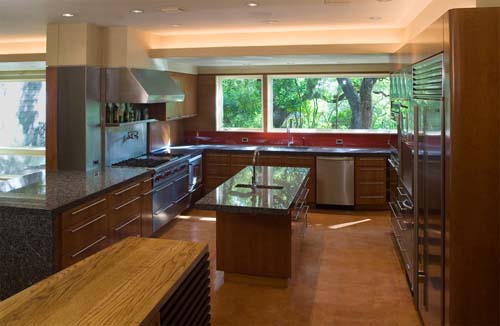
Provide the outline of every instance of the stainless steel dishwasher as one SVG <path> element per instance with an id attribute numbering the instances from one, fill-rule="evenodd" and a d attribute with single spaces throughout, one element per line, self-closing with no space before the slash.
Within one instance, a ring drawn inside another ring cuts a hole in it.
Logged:
<path id="1" fill-rule="evenodd" d="M 318 156 L 316 160 L 317 176 L 316 184 L 317 190 L 317 204 L 322 205 L 341 205 L 350 206 L 354 205 L 354 157 L 320 157 Z"/>

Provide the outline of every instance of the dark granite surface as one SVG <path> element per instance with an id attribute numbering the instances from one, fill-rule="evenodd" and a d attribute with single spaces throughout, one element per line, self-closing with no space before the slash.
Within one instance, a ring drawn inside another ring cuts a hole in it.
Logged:
<path id="1" fill-rule="evenodd" d="M 186 146 L 172 146 L 167 148 L 168 150 L 188 153 L 189 151 L 200 150 L 230 151 L 237 152 L 252 152 L 256 150 L 263 152 L 290 154 L 309 154 L 314 155 L 337 156 L 341 155 L 344 156 L 373 155 L 389 156 L 391 152 L 390 148 L 359 148 L 337 147 L 296 146 L 274 146 L 230 145 L 188 145 Z"/>
<path id="2" fill-rule="evenodd" d="M 268 214 L 279 215 L 287 215 L 296 197 L 299 190 L 306 178 L 309 172 L 310 168 L 278 167 L 267 167 L 269 166 L 256 167 L 257 184 L 264 185 L 269 185 L 282 186 L 284 189 L 263 189 L 239 188 L 235 186 L 239 184 L 251 184 L 252 174 L 252 167 L 248 166 L 194 204 L 196 208 L 214 210 L 235 213 Z"/>
<path id="3" fill-rule="evenodd" d="M 140 168 L 106 168 L 102 170 L 90 172 L 76 171 L 69 171 L 47 172 L 43 181 L 9 192 L 0 192 L 0 210 L 3 207 L 16 207 L 30 209 L 37 209 L 51 211 L 59 211 L 71 206 L 75 206 L 84 201 L 89 197 L 98 195 L 132 179 L 148 175 L 150 171 Z"/>
<path id="4" fill-rule="evenodd" d="M 0 207 L 0 301 L 30 286 L 54 273 L 56 268 L 54 264 L 55 250 L 55 232 L 53 214 L 49 211 L 9 207 Z"/>

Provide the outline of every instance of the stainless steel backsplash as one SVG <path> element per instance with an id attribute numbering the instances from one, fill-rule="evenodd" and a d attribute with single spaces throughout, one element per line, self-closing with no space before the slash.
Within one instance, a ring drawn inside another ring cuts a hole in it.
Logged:
<path id="1" fill-rule="evenodd" d="M 109 166 L 120 161 L 139 156 L 145 154 L 147 151 L 147 124 L 137 124 L 133 125 L 129 125 L 117 127 L 110 127 L 106 128 L 106 165 Z"/>

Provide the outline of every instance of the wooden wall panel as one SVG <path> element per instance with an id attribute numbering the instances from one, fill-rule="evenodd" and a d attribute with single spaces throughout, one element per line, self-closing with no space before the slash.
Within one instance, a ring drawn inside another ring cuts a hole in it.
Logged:
<path id="1" fill-rule="evenodd" d="M 446 268 L 450 270 L 446 278 L 449 304 L 449 310 L 445 317 L 447 325 L 498 325 L 500 321 L 498 316 L 499 298 L 499 221 L 500 213 L 498 204 L 500 179 L 499 166 L 500 134 L 500 103 L 498 94 L 500 80 L 499 53 L 500 28 L 499 24 L 500 8 L 454 10 L 450 11 L 449 23 L 451 52 L 445 54 L 452 65 L 450 73 L 450 93 L 446 96 L 450 102 L 446 104 L 448 118 L 447 143 L 445 162 L 445 190 L 447 246 Z"/>
<path id="2" fill-rule="evenodd" d="M 187 119 L 185 122 L 185 129 L 192 131 L 216 131 L 216 75 L 198 75 L 198 116 L 193 118 Z"/>
<path id="3" fill-rule="evenodd" d="M 57 67 L 48 67 L 46 74 L 46 93 L 47 91 L 46 100 L 46 167 L 48 171 L 54 171 L 58 169 L 58 164 L 57 160 L 58 154 L 57 150 L 58 146 L 57 137 L 57 106 L 58 104 Z"/>

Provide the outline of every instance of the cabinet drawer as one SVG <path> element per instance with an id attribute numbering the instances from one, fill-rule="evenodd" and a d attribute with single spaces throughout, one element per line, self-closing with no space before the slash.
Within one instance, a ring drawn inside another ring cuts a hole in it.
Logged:
<path id="1" fill-rule="evenodd" d="M 109 224 L 110 228 L 114 228 L 116 226 L 121 224 L 129 218 L 136 215 L 140 214 L 141 210 L 141 202 L 142 196 L 137 196 L 122 204 L 111 209 L 109 217 Z"/>
<path id="2" fill-rule="evenodd" d="M 315 166 L 315 157 L 313 156 L 286 156 L 283 163 L 284 165 L 298 167 L 305 167 L 314 168 Z"/>
<path id="3" fill-rule="evenodd" d="M 72 254 L 79 251 L 98 239 L 103 236 L 107 235 L 107 214 L 102 214 L 100 215 L 94 216 L 86 220 L 81 223 L 63 230 L 61 238 L 61 252 L 64 254 Z"/>
<path id="4" fill-rule="evenodd" d="M 356 167 L 386 167 L 387 158 L 385 157 L 370 157 L 366 156 L 368 157 L 356 157 L 355 162 Z"/>
<path id="5" fill-rule="evenodd" d="M 214 163 L 225 164 L 229 164 L 230 160 L 230 158 L 229 154 L 213 153 L 206 153 L 203 159 L 205 163 L 209 164 Z"/>
<path id="6" fill-rule="evenodd" d="M 216 176 L 220 177 L 227 176 L 229 175 L 230 169 L 229 165 L 221 164 L 215 164 L 211 163 L 213 164 L 206 164 L 205 167 L 206 176 Z"/>
<path id="7" fill-rule="evenodd" d="M 130 183 L 114 191 L 108 195 L 109 202 L 110 208 L 113 208 L 126 202 L 127 202 L 133 198 L 139 196 L 142 192 L 142 179 L 133 183 Z"/>
<path id="8" fill-rule="evenodd" d="M 64 229 L 74 225 L 79 224 L 90 217 L 95 216 L 99 214 L 103 214 L 106 210 L 108 206 L 108 200 L 104 197 L 100 197 L 91 201 L 90 201 L 70 210 L 66 211 L 61 214 L 61 228 Z"/>
<path id="9" fill-rule="evenodd" d="M 109 245 L 109 241 L 107 236 L 101 236 L 94 241 L 88 244 L 80 250 L 73 253 L 69 253 L 62 256 L 61 263 L 61 268 L 65 268 L 83 259 L 92 255 L 105 248 Z"/>
<path id="10" fill-rule="evenodd" d="M 231 157 L 231 164 L 246 165 L 251 165 L 253 161 L 253 155 L 234 154 L 232 154 Z"/>
<path id="11" fill-rule="evenodd" d="M 243 169 L 249 165 L 241 164 L 232 164 L 231 167 L 230 171 L 230 175 L 232 176 L 236 174 Z"/>
<path id="12" fill-rule="evenodd" d="M 281 166 L 283 161 L 281 156 L 265 155 L 261 155 L 259 159 L 258 160 L 258 165 L 263 166 Z"/>
<path id="13" fill-rule="evenodd" d="M 357 167 L 355 171 L 356 173 L 355 175 L 356 181 L 361 182 L 365 182 L 376 181 L 385 182 L 386 178 L 386 168 L 384 167 Z"/>
<path id="14" fill-rule="evenodd" d="M 227 178 L 221 177 L 209 177 L 204 180 L 205 187 L 205 192 L 208 192 L 216 188 L 227 180 Z"/>
<path id="15" fill-rule="evenodd" d="M 116 242 L 124 238 L 131 236 L 141 236 L 141 217 L 140 213 L 139 213 L 124 221 L 119 225 L 115 226 L 111 231 L 112 232 L 111 239 L 112 242 Z"/>
<path id="16" fill-rule="evenodd" d="M 361 182 L 356 184 L 356 205 L 377 205 L 386 203 L 386 187 L 385 183 L 375 182 Z"/>
<path id="17" fill-rule="evenodd" d="M 153 179 L 152 177 L 148 177 L 148 178 L 141 180 L 141 194 L 145 194 L 151 191 L 153 186 Z"/>

